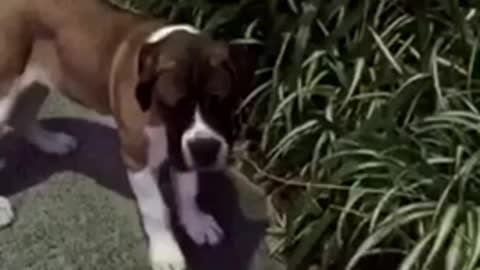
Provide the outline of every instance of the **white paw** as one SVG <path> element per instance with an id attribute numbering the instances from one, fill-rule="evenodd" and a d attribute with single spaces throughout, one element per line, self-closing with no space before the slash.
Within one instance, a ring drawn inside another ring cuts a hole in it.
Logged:
<path id="1" fill-rule="evenodd" d="M 184 211 L 182 211 L 181 215 L 180 220 L 187 233 L 194 242 L 198 245 L 202 245 L 206 243 L 212 246 L 217 244 L 223 239 L 224 233 L 222 229 L 218 224 L 214 217 L 200 210 L 196 209 L 191 209 Z"/>
<path id="2" fill-rule="evenodd" d="M 150 257 L 153 270 L 186 270 L 186 262 L 182 252 L 174 237 L 169 233 L 165 233 L 165 237 L 156 238 L 156 240 L 151 241 L 150 246 Z"/>
<path id="3" fill-rule="evenodd" d="M 14 217 L 14 214 L 11 206 L 7 198 L 0 196 L 0 228 L 10 224 L 12 221 Z"/>
<path id="4" fill-rule="evenodd" d="M 64 155 L 69 153 L 76 149 L 78 145 L 77 140 L 73 137 L 67 134 L 60 132 L 53 132 L 42 130 L 30 136 L 30 141 L 35 145 L 42 151 L 46 153 L 60 155 Z"/>

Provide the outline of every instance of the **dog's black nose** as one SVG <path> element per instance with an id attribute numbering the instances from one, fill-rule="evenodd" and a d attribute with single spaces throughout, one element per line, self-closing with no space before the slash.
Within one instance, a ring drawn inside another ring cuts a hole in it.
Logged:
<path id="1" fill-rule="evenodd" d="M 197 167 L 209 167 L 213 165 L 217 162 L 219 152 L 221 148 L 221 142 L 215 139 L 209 138 L 200 138 L 191 141 L 187 144 L 191 153 L 194 164 Z"/>

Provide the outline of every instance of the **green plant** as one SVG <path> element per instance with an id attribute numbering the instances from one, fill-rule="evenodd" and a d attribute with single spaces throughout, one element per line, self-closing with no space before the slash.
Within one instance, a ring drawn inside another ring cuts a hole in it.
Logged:
<path id="1" fill-rule="evenodd" d="M 480 141 L 479 85 L 479 16 L 476 1 L 442 0 L 381 0 L 241 1 L 223 4 L 211 1 L 138 1 L 132 1 L 155 13 L 189 21 L 217 36 L 261 41 L 265 49 L 258 74 L 259 85 L 240 107 L 246 111 L 245 130 L 250 151 L 240 153 L 243 169 L 268 190 L 275 209 L 270 230 L 277 241 L 272 253 L 280 254 L 290 269 L 307 269 L 311 264 L 321 269 L 368 269 L 376 262 L 393 261 L 382 265 L 382 269 L 478 269 L 480 254 L 480 169 L 477 165 L 480 154 L 477 146 Z"/>

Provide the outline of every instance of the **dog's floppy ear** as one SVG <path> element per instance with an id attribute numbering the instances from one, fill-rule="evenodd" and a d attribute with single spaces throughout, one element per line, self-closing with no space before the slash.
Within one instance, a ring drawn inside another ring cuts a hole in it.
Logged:
<path id="1" fill-rule="evenodd" d="M 166 55 L 160 53 L 158 44 L 146 44 L 140 49 L 138 60 L 138 67 L 139 81 L 136 90 L 136 98 L 142 110 L 143 111 L 147 111 L 150 107 L 152 103 L 153 91 L 157 79 L 160 72 L 173 68 L 175 66 L 175 62 Z"/>
<path id="2" fill-rule="evenodd" d="M 148 89 L 145 84 L 152 75 L 153 60 L 150 62 L 153 51 L 153 47 L 145 47 L 145 38 L 153 29 L 146 28 L 135 31 L 123 42 L 119 46 L 114 54 L 109 77 L 109 102 L 113 113 L 123 125 L 139 125 L 139 129 L 143 123 L 139 119 L 145 119 L 145 109 L 149 107 L 151 99 L 151 89 Z M 137 96 L 142 96 L 141 104 Z"/>
<path id="3" fill-rule="evenodd" d="M 258 49 L 255 45 L 239 44 L 229 44 L 229 53 L 232 69 L 234 80 L 235 89 L 234 90 L 238 99 L 242 99 L 246 97 L 253 89 L 255 80 L 255 72 L 257 64 L 258 53 Z"/>

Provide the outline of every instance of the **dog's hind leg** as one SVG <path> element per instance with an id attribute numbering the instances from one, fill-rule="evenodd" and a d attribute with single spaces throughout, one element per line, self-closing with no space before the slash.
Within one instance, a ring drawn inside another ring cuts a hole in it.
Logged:
<path id="1" fill-rule="evenodd" d="M 52 86 L 48 86 L 40 79 L 34 81 L 24 89 L 22 89 L 9 118 L 8 124 L 14 129 L 14 131 L 20 134 L 29 142 L 45 153 L 62 155 L 73 151 L 77 146 L 77 140 L 70 135 L 60 132 L 56 132 L 50 131 L 41 126 L 41 125 L 37 119 L 37 115 L 48 94 L 49 90 Z M 27 69 L 26 73 L 22 76 L 35 76 L 35 74 L 31 75 L 28 72 L 39 72 L 38 70 Z"/>

